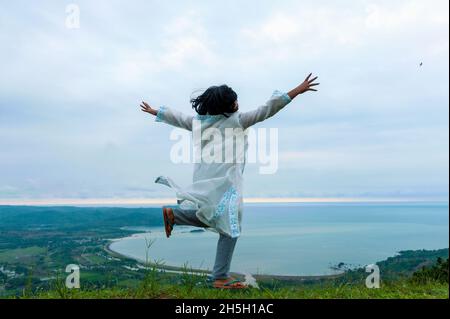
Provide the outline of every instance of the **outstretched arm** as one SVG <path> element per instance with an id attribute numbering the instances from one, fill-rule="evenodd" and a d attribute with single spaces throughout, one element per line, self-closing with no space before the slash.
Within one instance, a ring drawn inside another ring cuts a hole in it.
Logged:
<path id="1" fill-rule="evenodd" d="M 240 122 L 243 128 L 245 129 L 259 122 L 261 122 L 273 116 L 300 94 L 302 94 L 308 91 L 317 91 L 317 89 L 312 88 L 320 84 L 314 82 L 318 77 L 311 78 L 312 74 L 309 74 L 305 81 L 287 93 L 283 93 L 276 91 L 268 101 L 263 105 L 252 111 L 243 113 L 240 114 Z"/>
<path id="2" fill-rule="evenodd" d="M 153 108 L 147 103 L 144 100 L 140 105 L 142 111 L 150 114 L 156 117 L 156 121 L 166 123 L 170 125 L 192 131 L 192 123 L 193 117 L 184 114 L 178 111 L 162 106 L 157 110 Z"/>

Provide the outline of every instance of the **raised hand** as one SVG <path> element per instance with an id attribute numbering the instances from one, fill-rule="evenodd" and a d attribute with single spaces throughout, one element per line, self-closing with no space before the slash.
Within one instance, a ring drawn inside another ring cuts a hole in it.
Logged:
<path id="1" fill-rule="evenodd" d="M 288 94 L 291 98 L 295 98 L 297 95 L 302 94 L 308 91 L 316 91 L 318 90 L 312 87 L 314 87 L 319 85 L 321 83 L 317 83 L 313 82 L 316 81 L 318 77 L 317 76 L 311 79 L 312 73 L 310 73 L 304 81 L 303 83 L 302 83 L 294 89 L 289 92 Z"/>
<path id="2" fill-rule="evenodd" d="M 157 110 L 152 108 L 149 104 L 144 101 L 142 101 L 141 105 L 140 103 L 141 111 L 142 111 L 156 116 L 158 111 Z"/>
<path id="3" fill-rule="evenodd" d="M 321 83 L 314 83 L 315 79 L 316 81 L 318 77 L 317 76 L 312 79 L 310 79 L 312 75 L 312 73 L 310 73 L 303 83 L 299 86 L 299 88 L 300 94 L 304 93 L 308 91 L 317 91 L 317 89 L 311 88 L 318 85 Z"/>

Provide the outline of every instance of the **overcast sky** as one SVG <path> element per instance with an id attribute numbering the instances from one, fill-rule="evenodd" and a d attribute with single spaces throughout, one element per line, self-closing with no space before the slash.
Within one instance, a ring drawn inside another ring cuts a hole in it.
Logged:
<path id="1" fill-rule="evenodd" d="M 169 156 L 171 128 L 155 121 L 138 109 L 139 102 L 144 99 L 156 107 L 166 105 L 193 115 L 189 102 L 192 92 L 212 85 L 226 83 L 238 93 L 241 110 L 249 110 L 263 104 L 274 90 L 288 91 L 302 81 L 310 71 L 320 75 L 320 92 L 300 96 L 278 115 L 257 127 L 275 127 L 279 129 L 279 171 L 274 175 L 259 175 L 257 165 L 249 165 L 245 175 L 245 195 L 252 197 L 344 197 L 447 199 L 449 179 L 449 5 L 447 0 L 237 1 L 73 1 L 80 7 L 80 29 L 66 28 L 66 3 L 62 1 L 19 1 L 0 2 L 0 199 L 95 198 L 151 198 L 172 196 L 171 192 L 153 182 L 158 175 L 169 175 L 181 185 L 190 183 L 192 166 L 171 163 Z"/>

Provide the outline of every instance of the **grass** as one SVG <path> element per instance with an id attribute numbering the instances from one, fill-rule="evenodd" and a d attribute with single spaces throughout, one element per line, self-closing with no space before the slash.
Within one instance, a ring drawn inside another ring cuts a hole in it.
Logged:
<path id="1" fill-rule="evenodd" d="M 85 254 L 81 256 L 90 264 L 95 265 L 103 264 L 107 262 L 107 260 L 103 257 L 98 256 L 93 254 Z"/>
<path id="2" fill-rule="evenodd" d="M 55 299 L 63 298 L 86 299 L 107 299 L 114 298 L 134 299 L 153 298 L 198 299 L 448 299 L 448 285 L 443 284 L 431 283 L 423 285 L 416 285 L 406 282 L 387 284 L 379 289 L 368 289 L 364 287 L 346 286 L 315 286 L 294 288 L 266 289 L 250 289 L 246 291 L 237 291 L 217 290 L 212 288 L 200 287 L 173 286 L 166 285 L 154 286 L 147 289 L 144 286 L 136 289 L 124 289 L 116 288 L 96 290 L 70 290 L 66 289 L 44 292 L 28 297 L 32 298 Z"/>
<path id="3" fill-rule="evenodd" d="M 19 298 L 44 299 L 182 299 L 449 299 L 449 287 L 447 282 L 439 282 L 433 279 L 426 279 L 418 283 L 411 277 L 399 277 L 399 279 L 382 281 L 380 289 L 370 289 L 365 286 L 365 280 L 366 274 L 353 273 L 349 276 L 301 282 L 294 282 L 266 277 L 258 280 L 260 289 L 250 288 L 252 289 L 234 291 L 228 290 L 220 290 L 212 288 L 206 273 L 199 273 L 195 272 L 185 264 L 180 273 L 171 273 L 160 270 L 162 263 L 158 261 L 150 262 L 147 256 L 145 264 L 146 268 L 139 280 L 119 280 L 111 273 L 104 273 L 100 275 L 94 271 L 83 271 L 81 275 L 81 289 L 67 289 L 64 282 L 65 273 L 61 274 L 46 290 L 34 290 L 30 284 Z M 148 241 L 146 247 L 148 251 L 152 245 L 153 241 Z"/>
<path id="4" fill-rule="evenodd" d="M 147 271 L 145 278 L 136 287 L 128 288 L 115 287 L 99 289 L 92 289 L 84 287 L 70 290 L 66 288 L 63 281 L 56 281 L 52 289 L 45 291 L 26 292 L 21 298 L 56 299 L 151 299 L 171 298 L 176 299 L 449 299 L 449 284 L 431 281 L 426 283 L 418 284 L 408 279 L 390 282 L 382 283 L 380 289 L 367 289 L 363 282 L 351 284 L 331 282 L 283 287 L 278 287 L 272 283 L 260 283 L 261 289 L 252 289 L 236 291 L 212 289 L 205 275 L 191 274 L 187 268 L 182 274 L 175 276 L 161 273 L 154 267 Z"/>
<path id="5" fill-rule="evenodd" d="M 31 246 L 31 247 L 12 249 L 4 250 L 0 250 L 0 262 L 16 262 L 20 260 L 27 259 L 43 254 L 45 254 L 47 248 L 35 246 Z"/>

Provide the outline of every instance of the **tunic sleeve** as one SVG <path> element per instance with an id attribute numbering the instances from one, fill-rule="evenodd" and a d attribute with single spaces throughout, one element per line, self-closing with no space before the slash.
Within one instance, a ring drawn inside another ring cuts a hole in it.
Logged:
<path id="1" fill-rule="evenodd" d="M 279 91 L 275 91 L 270 99 L 263 105 L 252 111 L 246 112 L 240 114 L 240 122 L 243 128 L 245 129 L 259 122 L 261 122 L 271 117 L 281 110 L 281 109 L 292 101 L 287 93 L 283 93 Z"/>
<path id="2" fill-rule="evenodd" d="M 192 127 L 193 116 L 186 115 L 181 112 L 163 106 L 159 108 L 155 121 L 158 122 L 163 122 L 170 125 L 181 128 L 191 131 Z"/>

